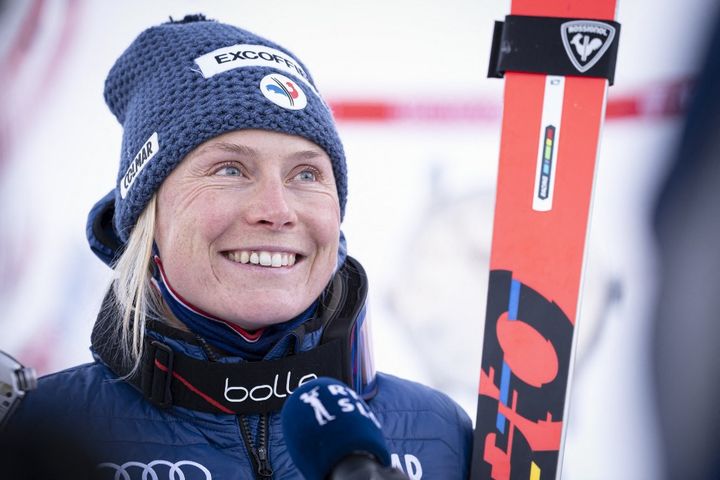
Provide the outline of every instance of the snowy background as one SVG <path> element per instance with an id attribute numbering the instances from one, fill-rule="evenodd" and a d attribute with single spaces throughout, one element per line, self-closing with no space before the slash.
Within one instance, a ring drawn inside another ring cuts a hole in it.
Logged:
<path id="1" fill-rule="evenodd" d="M 326 99 L 337 108 L 339 127 L 348 157 L 350 195 L 344 228 L 351 254 L 363 263 L 369 275 L 377 369 L 430 384 L 453 395 L 474 419 L 487 279 L 503 81 L 485 78 L 493 23 L 509 12 L 509 1 L 295 1 L 125 1 L 20 0 L 0 2 L 0 308 L 0 348 L 44 374 L 89 360 L 89 332 L 112 273 L 87 248 L 84 232 L 88 208 L 114 185 L 122 130 L 102 102 L 103 79 L 115 59 L 145 27 L 196 12 L 255 31 L 291 49 L 309 67 Z M 673 150 L 682 118 L 678 113 L 700 58 L 707 28 L 716 8 L 711 0 L 621 0 L 617 17 L 623 26 L 615 85 L 610 90 L 609 117 L 602 136 L 579 330 L 579 337 L 563 478 L 662 479 L 658 461 L 662 458 L 649 386 L 648 344 L 656 271 L 648 212 Z M 390 106 L 392 115 L 355 118 L 346 107 L 356 103 Z"/>

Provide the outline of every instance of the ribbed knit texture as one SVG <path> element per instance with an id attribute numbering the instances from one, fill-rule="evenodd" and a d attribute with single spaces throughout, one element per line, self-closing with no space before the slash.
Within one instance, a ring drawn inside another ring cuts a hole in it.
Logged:
<path id="1" fill-rule="evenodd" d="M 293 75 L 286 70 L 265 66 L 236 68 L 205 78 L 194 59 L 220 48 L 241 44 L 263 45 L 285 52 L 307 75 L 307 81 L 315 85 L 307 69 L 292 53 L 278 45 L 243 29 L 194 16 L 179 22 L 170 22 L 145 30 L 120 57 L 110 71 L 105 84 L 105 101 L 124 129 L 120 165 L 115 193 L 114 227 L 121 241 L 125 243 L 140 214 L 162 182 L 188 153 L 203 142 L 226 132 L 241 129 L 262 129 L 301 136 L 313 142 L 325 150 L 331 159 L 339 197 L 341 219 L 344 215 L 347 192 L 346 166 L 344 153 L 330 110 L 297 73 Z M 278 73 L 294 79 L 307 97 L 307 106 L 300 110 L 285 109 L 268 100 L 260 90 L 260 81 L 269 73 Z M 135 178 L 125 198 L 121 198 L 120 183 L 135 157 L 155 131 L 158 135 L 159 148 Z"/>

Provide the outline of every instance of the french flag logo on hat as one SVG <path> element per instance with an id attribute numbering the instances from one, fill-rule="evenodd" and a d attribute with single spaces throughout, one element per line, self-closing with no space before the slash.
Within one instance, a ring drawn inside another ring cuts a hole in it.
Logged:
<path id="1" fill-rule="evenodd" d="M 266 76 L 260 81 L 260 90 L 266 98 L 278 106 L 291 110 L 300 110 L 306 107 L 307 103 L 307 98 L 304 92 L 296 82 L 283 75 L 273 73 Z"/>

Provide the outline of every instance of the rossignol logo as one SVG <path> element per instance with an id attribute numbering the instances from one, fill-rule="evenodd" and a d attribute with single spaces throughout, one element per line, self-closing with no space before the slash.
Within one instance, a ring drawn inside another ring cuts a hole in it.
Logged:
<path id="1" fill-rule="evenodd" d="M 158 135 L 156 131 L 144 144 L 140 150 L 135 156 L 120 181 L 120 188 L 121 198 L 125 198 L 129 190 L 143 168 L 144 168 L 160 149 L 158 141 Z"/>
<path id="2" fill-rule="evenodd" d="M 269 100 L 275 104 L 286 109 L 293 110 L 300 110 L 306 107 L 307 103 L 307 97 L 304 92 L 297 83 L 285 76 L 278 74 L 271 74 L 264 77 L 260 83 L 260 89 L 263 95 Z"/>
<path id="3" fill-rule="evenodd" d="M 273 397 L 279 399 L 287 397 L 290 394 L 298 387 L 318 377 L 315 373 L 306 374 L 294 383 L 292 379 L 292 371 L 288 371 L 284 377 L 279 374 L 275 374 L 272 384 L 247 385 L 231 386 L 229 377 L 225 379 L 224 392 L 224 397 L 228 402 L 237 403 L 241 403 L 246 401 L 257 402 L 263 402 Z M 294 384 L 294 388 L 290 387 Z"/>
<path id="4" fill-rule="evenodd" d="M 212 480 L 212 476 L 209 470 L 201 464 L 193 461 L 185 460 L 174 462 L 163 460 L 155 460 L 148 463 L 133 461 L 126 462 L 121 465 L 109 462 L 99 464 L 97 468 L 101 470 L 106 469 L 110 469 L 114 471 L 113 479 L 132 480 L 145 480 L 149 479 L 158 480 L 186 480 L 190 479 L 207 480 Z"/>
<path id="5" fill-rule="evenodd" d="M 595 65 L 602 57 L 611 45 L 614 39 L 616 31 L 615 27 L 611 25 L 600 21 L 579 20 L 565 22 L 561 26 L 561 33 L 563 44 L 571 62 L 579 72 L 584 73 Z"/>

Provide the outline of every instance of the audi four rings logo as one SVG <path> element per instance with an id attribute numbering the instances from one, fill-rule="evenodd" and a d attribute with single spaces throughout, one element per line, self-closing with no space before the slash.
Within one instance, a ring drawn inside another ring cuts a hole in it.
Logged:
<path id="1" fill-rule="evenodd" d="M 130 461 L 120 465 L 108 462 L 99 464 L 98 469 L 108 468 L 115 471 L 113 480 L 212 480 L 212 476 L 209 470 L 205 467 L 197 462 L 186 460 L 174 462 L 163 460 L 154 460 L 147 464 L 140 462 Z"/>

